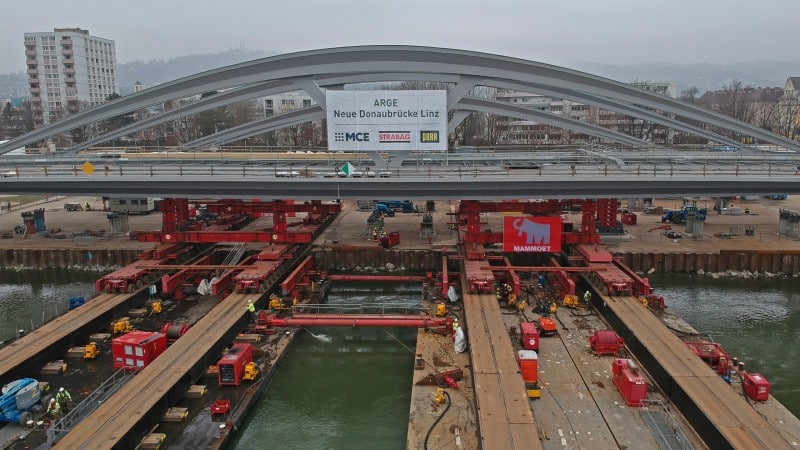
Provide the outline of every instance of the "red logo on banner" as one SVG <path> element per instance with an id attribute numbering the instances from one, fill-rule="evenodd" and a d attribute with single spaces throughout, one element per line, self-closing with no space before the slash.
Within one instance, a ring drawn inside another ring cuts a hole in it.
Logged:
<path id="1" fill-rule="evenodd" d="M 504 220 L 503 237 L 503 251 L 508 252 L 559 252 L 561 248 L 561 240 L 562 222 L 559 216 L 536 217 L 532 216 L 505 216 Z"/>

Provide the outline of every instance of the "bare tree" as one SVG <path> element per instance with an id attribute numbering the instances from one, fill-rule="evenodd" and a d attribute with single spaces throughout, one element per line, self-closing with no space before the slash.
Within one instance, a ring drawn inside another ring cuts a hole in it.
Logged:
<path id="1" fill-rule="evenodd" d="M 774 127 L 773 131 L 783 136 L 793 140 L 800 138 L 800 99 L 794 98 L 784 98 L 775 106 L 774 122 L 773 120 Z"/>
<path id="2" fill-rule="evenodd" d="M 752 86 L 742 86 L 741 80 L 736 79 L 727 85 L 723 85 L 720 95 L 719 112 L 741 121 L 748 123 L 752 122 L 754 114 L 753 107 L 753 100 L 750 94 L 753 90 Z"/>

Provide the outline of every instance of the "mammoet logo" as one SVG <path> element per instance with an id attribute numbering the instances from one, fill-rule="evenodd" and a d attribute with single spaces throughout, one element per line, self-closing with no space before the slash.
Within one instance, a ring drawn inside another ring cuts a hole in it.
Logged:
<path id="1" fill-rule="evenodd" d="M 558 217 L 518 217 L 506 217 L 504 221 L 504 251 L 521 252 L 553 252 L 560 251 L 561 245 L 561 219 Z"/>

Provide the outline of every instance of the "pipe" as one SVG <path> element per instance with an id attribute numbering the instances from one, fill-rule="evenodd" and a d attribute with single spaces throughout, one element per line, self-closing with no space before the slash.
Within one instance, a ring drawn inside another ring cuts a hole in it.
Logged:
<path id="1" fill-rule="evenodd" d="M 381 315 L 359 314 L 295 314 L 293 317 L 279 318 L 273 315 L 268 316 L 266 320 L 267 326 L 290 327 L 321 326 L 351 326 L 355 327 L 378 326 L 419 327 L 431 328 L 444 327 L 453 319 L 449 318 L 435 318 L 413 315 Z"/>

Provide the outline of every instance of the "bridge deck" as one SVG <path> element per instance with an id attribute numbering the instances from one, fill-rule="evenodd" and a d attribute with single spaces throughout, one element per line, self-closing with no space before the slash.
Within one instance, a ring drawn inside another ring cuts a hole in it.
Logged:
<path id="1" fill-rule="evenodd" d="M 481 439 L 481 449 L 542 449 L 522 377 L 498 302 L 493 295 L 464 294 L 464 311 L 470 348 Z"/>
<path id="2" fill-rule="evenodd" d="M 257 300 L 260 294 L 250 295 L 232 294 L 190 328 L 188 332 L 174 343 L 163 353 L 88 417 L 82 421 L 57 444 L 58 448 L 104 449 L 119 447 L 128 432 L 137 428 L 146 420 L 146 414 L 158 406 L 170 389 L 190 376 L 190 372 L 200 359 L 218 343 L 247 313 L 245 306 L 248 299 Z"/>
<path id="3" fill-rule="evenodd" d="M 665 393 L 681 407 L 681 402 L 692 408 L 691 404 L 695 405 L 694 411 L 681 408 L 696 428 L 706 428 L 701 422 L 710 425 L 709 430 L 717 429 L 719 446 L 729 445 L 734 448 L 764 448 L 775 449 L 792 447 L 776 428 L 769 424 L 743 397 L 739 395 L 685 345 L 676 335 L 663 325 L 657 317 L 633 297 L 605 297 L 606 305 L 635 338 L 635 343 L 626 338 L 626 344 L 630 347 L 640 347 L 647 360 L 654 362 L 663 369 L 648 368 L 662 387 L 669 386 Z M 698 433 L 703 434 L 703 429 L 698 429 Z M 642 361 L 646 367 L 648 361 Z"/>
<path id="4" fill-rule="evenodd" d="M 88 323 L 93 321 L 110 312 L 130 299 L 133 294 L 102 294 L 90 300 L 83 306 L 57 317 L 19 339 L 12 342 L 0 349 L 0 380 L 5 380 L 10 377 L 21 367 L 41 353 L 56 346 L 59 341 L 74 333 Z"/>

